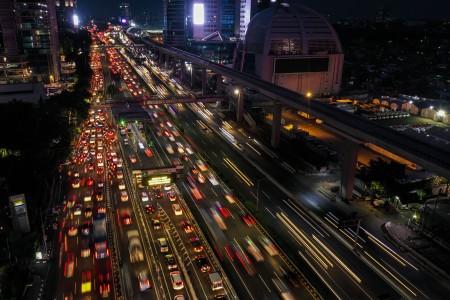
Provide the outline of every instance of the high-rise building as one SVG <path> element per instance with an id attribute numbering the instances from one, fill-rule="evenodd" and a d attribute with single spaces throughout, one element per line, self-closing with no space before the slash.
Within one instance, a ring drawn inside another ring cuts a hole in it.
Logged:
<path id="1" fill-rule="evenodd" d="M 192 33 L 189 37 L 195 40 L 207 40 L 212 36 L 220 35 L 220 39 L 224 38 L 226 39 L 234 36 L 235 27 L 236 11 L 235 13 L 236 0 L 191 0 L 189 4 L 190 12 L 191 12 L 187 19 L 191 19 L 193 21 L 188 25 L 192 26 Z"/>
<path id="2" fill-rule="evenodd" d="M 238 9 L 235 26 L 236 37 L 242 40 L 244 40 L 247 27 L 251 19 L 255 14 L 264 9 L 269 7 L 271 1 L 267 0 L 238 0 Z"/>
<path id="3" fill-rule="evenodd" d="M 0 3 L 0 60 L 1 66 L 0 79 L 0 83 L 22 82 L 26 82 L 30 80 L 30 72 L 25 59 L 21 53 L 17 32 L 17 27 L 16 18 L 13 0 L 2 0 Z"/>
<path id="4" fill-rule="evenodd" d="M 174 47 L 184 47 L 186 42 L 187 35 L 186 18 L 187 17 L 186 10 L 186 0 L 164 0 L 164 10 L 163 35 L 164 43 Z"/>
<path id="5" fill-rule="evenodd" d="M 122 23 L 129 23 L 131 19 L 130 8 L 130 4 L 127 2 L 121 2 L 119 6 L 120 12 L 120 19 Z"/>
<path id="6" fill-rule="evenodd" d="M 75 0 L 55 0 L 56 9 L 56 13 L 58 22 L 58 27 L 60 30 L 73 28 L 74 26 L 74 15 L 76 15 L 77 1 Z"/>
<path id="7" fill-rule="evenodd" d="M 58 81 L 60 77 L 59 48 L 58 28 L 56 14 L 56 7 L 55 0 L 16 0 L 16 17 L 18 28 L 18 36 L 20 41 L 19 45 L 23 53 L 26 57 L 33 72 L 33 77 L 40 81 L 49 82 Z"/>
<path id="8" fill-rule="evenodd" d="M 236 60 L 239 70 L 254 74 L 265 80 L 305 95 L 326 95 L 338 93 L 341 83 L 344 57 L 341 44 L 335 31 L 329 22 L 321 15 L 309 8 L 298 4 L 293 0 L 285 0 L 262 11 L 254 16 L 248 25 L 243 46 L 237 53 L 241 53 Z"/>

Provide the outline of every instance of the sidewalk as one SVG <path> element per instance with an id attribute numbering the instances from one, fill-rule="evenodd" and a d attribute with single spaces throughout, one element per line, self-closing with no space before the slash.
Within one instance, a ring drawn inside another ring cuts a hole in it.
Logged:
<path id="1" fill-rule="evenodd" d="M 431 239 L 428 238 L 404 224 L 400 224 L 389 221 L 383 224 L 383 229 L 387 236 L 405 252 L 412 256 L 426 268 L 436 274 L 444 278 L 450 282 L 450 275 L 447 270 L 450 270 L 450 253 L 441 247 Z"/>

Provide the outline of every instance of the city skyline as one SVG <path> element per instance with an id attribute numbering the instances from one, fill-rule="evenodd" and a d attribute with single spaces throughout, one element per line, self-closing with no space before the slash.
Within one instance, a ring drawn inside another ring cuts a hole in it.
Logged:
<path id="1" fill-rule="evenodd" d="M 329 15 L 333 18 L 355 18 L 374 19 L 377 13 L 381 8 L 385 7 L 391 16 L 396 18 L 415 19 L 449 19 L 448 11 L 450 11 L 450 2 L 443 0 L 438 0 L 426 2 L 416 0 L 412 1 L 404 0 L 391 1 L 385 0 L 372 0 L 368 1 L 346 0 L 339 1 L 327 0 L 306 0 L 299 2 L 310 7 L 325 15 Z M 79 0 L 78 6 L 82 16 L 96 16 L 101 17 L 118 15 L 119 11 L 119 5 L 121 1 L 117 0 L 111 1 L 111 5 L 105 6 L 103 0 Z M 138 12 L 145 11 L 150 13 L 154 10 L 157 14 L 162 13 L 163 7 L 163 0 L 143 1 L 145 0 L 134 0 L 130 2 L 132 12 Z"/>

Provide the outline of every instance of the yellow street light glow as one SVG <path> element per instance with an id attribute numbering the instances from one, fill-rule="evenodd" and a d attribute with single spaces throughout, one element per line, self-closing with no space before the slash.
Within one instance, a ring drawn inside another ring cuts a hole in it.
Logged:
<path id="1" fill-rule="evenodd" d="M 240 91 L 237 87 L 234 91 L 235 96 L 236 95 L 239 95 Z"/>
<path id="2" fill-rule="evenodd" d="M 159 176 L 157 177 L 152 177 L 152 178 L 148 180 L 148 185 L 151 186 L 166 184 L 170 184 L 171 182 L 171 178 L 168 176 Z"/>
<path id="3" fill-rule="evenodd" d="M 308 99 L 312 98 L 312 92 L 309 92 L 309 90 L 306 94 L 306 96 Z"/>

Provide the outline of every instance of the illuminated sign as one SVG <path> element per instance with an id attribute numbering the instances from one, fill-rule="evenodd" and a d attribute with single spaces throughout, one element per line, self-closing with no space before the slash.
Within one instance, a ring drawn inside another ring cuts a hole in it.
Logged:
<path id="1" fill-rule="evenodd" d="M 202 3 L 194 3 L 193 6 L 193 24 L 196 25 L 203 25 L 205 22 L 204 8 L 204 4 Z"/>
<path id="2" fill-rule="evenodd" d="M 77 14 L 73 14 L 72 19 L 73 21 L 73 25 L 76 27 L 80 26 L 79 25 L 79 18 Z"/>
<path id="3" fill-rule="evenodd" d="M 167 175 L 162 175 L 164 176 L 151 177 L 147 182 L 149 186 L 152 186 L 166 184 L 170 184 L 171 182 L 171 178 Z"/>

